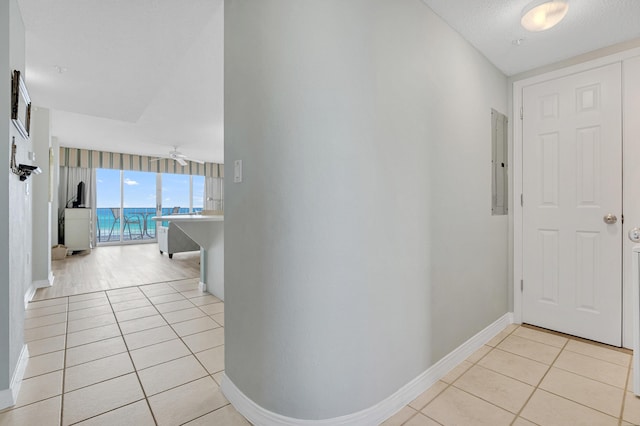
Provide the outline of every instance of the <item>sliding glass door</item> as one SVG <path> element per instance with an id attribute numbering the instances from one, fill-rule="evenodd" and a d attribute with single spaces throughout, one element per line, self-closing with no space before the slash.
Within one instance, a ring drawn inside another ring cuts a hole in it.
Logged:
<path id="1" fill-rule="evenodd" d="M 156 201 L 157 173 L 134 171 L 123 171 L 123 189 L 122 218 L 123 232 L 122 236 L 124 241 L 138 241 L 149 240 L 156 241 L 155 223 L 151 218 L 156 216 Z"/>
<path id="2" fill-rule="evenodd" d="M 163 215 L 172 214 L 184 214 L 198 212 L 202 210 L 204 205 L 204 176 L 196 176 L 172 174 L 161 174 L 161 201 L 161 210 Z"/>
<path id="3" fill-rule="evenodd" d="M 160 174 L 151 172 L 127 171 L 108 169 L 96 169 L 97 208 L 96 213 L 96 239 L 99 244 L 153 242 L 157 241 L 156 224 L 151 217 L 160 215 L 194 213 L 204 209 L 205 180 L 204 176 L 195 176 L 176 174 Z"/>
<path id="4" fill-rule="evenodd" d="M 120 219 L 122 198 L 121 171 L 110 169 L 96 169 L 96 222 L 95 226 L 96 234 L 96 240 L 98 244 L 109 242 L 120 242 L 122 232 Z"/>
<path id="5" fill-rule="evenodd" d="M 151 218 L 156 215 L 157 174 L 148 172 L 128 171 L 105 169 L 96 169 L 97 179 L 96 190 L 97 194 L 96 223 L 97 243 L 151 242 L 156 241 L 155 223 Z"/>
<path id="6" fill-rule="evenodd" d="M 204 210 L 205 200 L 205 176 L 192 176 L 191 206 L 192 212 L 198 212 Z"/>

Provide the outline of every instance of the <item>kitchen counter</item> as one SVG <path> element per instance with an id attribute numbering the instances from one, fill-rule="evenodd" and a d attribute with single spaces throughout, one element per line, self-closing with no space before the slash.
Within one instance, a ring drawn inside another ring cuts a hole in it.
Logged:
<path id="1" fill-rule="evenodd" d="M 152 217 L 152 220 L 159 222 L 167 221 L 172 222 L 178 227 L 201 247 L 201 254 L 200 289 L 205 290 L 224 301 L 224 216 L 220 215 L 207 215 L 185 214 L 183 215 L 169 215 Z"/>

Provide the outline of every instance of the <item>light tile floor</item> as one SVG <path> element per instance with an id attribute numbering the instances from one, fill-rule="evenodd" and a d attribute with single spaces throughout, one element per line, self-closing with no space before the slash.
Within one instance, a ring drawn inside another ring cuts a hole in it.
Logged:
<path id="1" fill-rule="evenodd" d="M 614 426 L 640 424 L 640 400 L 630 392 L 632 388 L 631 352 L 527 326 L 511 325 L 394 416 L 385 422 L 384 426 L 407 425 L 467 425 L 562 426 L 573 425 Z"/>
<path id="2" fill-rule="evenodd" d="M 224 305 L 218 298 L 197 289 L 197 278 L 158 284 L 145 285 L 32 302 L 26 312 L 25 335 L 30 357 L 16 406 L 0 412 L 0 425 L 137 425 L 246 425 L 250 424 L 228 403 L 218 387 L 224 367 Z"/>
<path id="3" fill-rule="evenodd" d="M 11 425 L 209 425 L 232 426 L 250 424 L 226 401 L 219 388 L 221 375 L 224 370 L 224 304 L 212 295 L 197 290 L 197 279 L 145 285 L 32 302 L 26 312 L 25 331 L 30 357 L 17 404 L 0 413 L 0 426 Z M 405 425 L 482 425 L 547 426 L 562 425 L 627 426 L 640 423 L 640 400 L 632 394 L 631 353 L 531 327 L 511 325 L 386 422 L 384 426 Z"/>

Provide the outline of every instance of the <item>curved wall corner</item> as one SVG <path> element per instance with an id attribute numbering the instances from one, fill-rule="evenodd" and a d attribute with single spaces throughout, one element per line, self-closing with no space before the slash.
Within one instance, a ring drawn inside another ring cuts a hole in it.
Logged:
<path id="1" fill-rule="evenodd" d="M 433 204 L 451 161 L 469 141 L 467 133 L 478 134 L 485 130 L 484 115 L 460 127 L 460 111 L 472 117 L 481 108 L 497 107 L 485 92 L 497 88 L 495 96 L 506 105 L 506 79 L 419 0 L 226 0 L 225 5 L 225 162 L 228 176 L 233 176 L 233 161 L 242 159 L 242 182 L 225 179 L 225 371 L 233 386 L 255 405 L 284 418 L 318 421 L 341 418 L 373 408 L 424 373 L 436 360 L 433 354 L 447 353 L 506 312 L 506 283 L 492 275 L 506 275 L 506 269 L 486 277 L 490 288 L 471 289 L 467 295 L 480 301 L 498 294 L 490 286 L 504 286 L 504 296 L 462 316 L 465 323 L 454 323 L 442 346 L 432 338 L 440 317 L 433 315 L 435 305 L 452 303 L 461 291 L 459 283 L 443 282 L 435 289 L 433 278 L 441 268 L 460 269 L 459 264 L 434 264 L 433 252 L 454 250 L 449 241 L 434 241 L 434 215 L 445 206 Z M 441 79 L 455 65 L 455 72 L 483 85 L 460 98 L 450 98 L 463 83 Z M 470 262 L 484 264 L 493 248 L 483 233 L 478 244 L 485 244 Z M 483 169 L 472 166 L 471 184 L 482 179 Z M 494 229 L 479 222 L 481 232 L 489 235 Z M 476 160 L 462 158 L 462 167 Z M 440 138 L 447 128 L 452 137 Z"/>

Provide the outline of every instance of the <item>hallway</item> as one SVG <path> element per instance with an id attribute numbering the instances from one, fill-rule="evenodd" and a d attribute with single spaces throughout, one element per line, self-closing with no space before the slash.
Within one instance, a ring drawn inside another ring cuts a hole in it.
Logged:
<path id="1" fill-rule="evenodd" d="M 68 425 L 72 424 L 95 425 L 169 425 L 188 424 L 244 425 L 248 424 L 232 407 L 219 390 L 220 378 L 224 369 L 224 305 L 218 298 L 198 290 L 198 279 L 178 281 L 97 292 L 29 303 L 24 333 L 30 357 L 16 406 L 0 413 L 0 425 Z"/>
<path id="2" fill-rule="evenodd" d="M 54 287 L 37 291 L 37 301 L 30 302 L 26 314 L 25 335 L 30 357 L 16 407 L 0 412 L 0 426 L 27 425 L 153 425 L 212 424 L 225 426 L 248 425 L 247 421 L 229 403 L 219 389 L 224 368 L 224 304 L 217 298 L 198 289 L 197 266 L 198 252 L 186 253 L 171 260 L 157 252 L 157 244 L 101 247 L 86 256 L 74 256 L 53 263 L 58 278 Z M 455 425 L 563 426 L 568 424 L 627 426 L 640 423 L 640 401 L 631 392 L 631 352 L 527 326 L 510 325 L 420 396 L 385 422 L 384 426 Z M 54 298 L 49 295 L 55 291 L 66 296 Z M 153 282 L 164 277 L 172 281 Z"/>
<path id="3" fill-rule="evenodd" d="M 19 425 L 198 425 L 236 426 L 249 424 L 228 402 L 219 389 L 224 366 L 224 304 L 218 299 L 197 289 L 197 278 L 164 283 L 136 286 L 32 302 L 28 306 L 25 332 L 30 358 L 16 407 L 0 412 L 0 426 Z M 640 423 L 640 401 L 631 394 L 631 352 L 525 326 L 511 325 L 389 420 L 383 425 L 471 425 L 558 426 L 562 425 L 627 426 Z"/>

